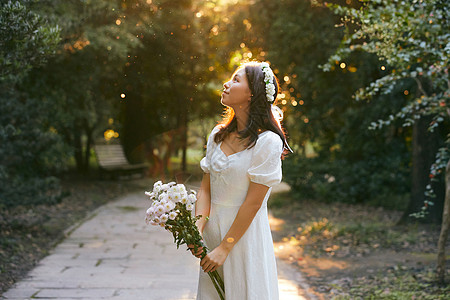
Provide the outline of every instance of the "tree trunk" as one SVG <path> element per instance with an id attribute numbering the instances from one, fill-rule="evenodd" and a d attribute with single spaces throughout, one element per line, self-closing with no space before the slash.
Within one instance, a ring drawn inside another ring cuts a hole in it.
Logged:
<path id="1" fill-rule="evenodd" d="M 77 171 L 82 173 L 83 171 L 83 162 L 82 143 L 81 138 L 82 138 L 81 134 L 75 132 L 73 142 L 74 152 L 74 156 L 76 164 Z"/>
<path id="2" fill-rule="evenodd" d="M 120 141 L 124 148 L 125 154 L 130 163 L 137 163 L 142 162 L 144 156 L 142 144 L 148 139 L 151 132 L 151 124 L 149 127 L 143 100 L 139 95 L 129 91 L 127 95 L 128 100 L 125 104 L 124 118 L 123 127 L 121 131 L 121 136 Z M 148 128 L 148 130 L 143 130 L 144 128 Z"/>
<path id="3" fill-rule="evenodd" d="M 445 281 L 446 266 L 445 261 L 446 257 L 445 252 L 445 247 L 448 235 L 450 224 L 450 158 L 447 164 L 445 176 L 446 188 L 445 199 L 443 213 L 441 229 L 438 244 L 437 267 L 437 279 L 440 283 L 444 283 Z"/>
<path id="4" fill-rule="evenodd" d="M 84 158 L 84 163 L 83 168 L 84 166 L 84 171 L 87 172 L 89 171 L 90 153 L 92 142 L 92 136 L 93 128 L 87 128 L 86 131 L 87 135 L 87 139 Z"/>
<path id="5" fill-rule="evenodd" d="M 435 161 L 435 157 L 440 145 L 439 144 L 440 136 L 438 132 L 431 133 L 427 130 L 432 117 L 423 116 L 415 122 L 413 126 L 412 149 L 412 180 L 411 195 L 409 204 L 399 223 L 406 223 L 417 220 L 409 216 L 412 213 L 419 212 L 424 205 L 426 187 L 430 182 L 429 174 L 431 165 Z M 436 198 L 432 199 L 435 205 L 427 208 L 429 213 L 426 219 L 421 221 L 437 223 L 441 222 L 443 199 L 443 184 L 441 179 L 441 182 L 433 182 L 432 186 L 436 194 Z"/>
<path id="6" fill-rule="evenodd" d="M 185 173 L 187 170 L 187 143 L 188 125 L 186 112 L 183 116 L 181 143 L 182 145 L 182 171 Z"/>

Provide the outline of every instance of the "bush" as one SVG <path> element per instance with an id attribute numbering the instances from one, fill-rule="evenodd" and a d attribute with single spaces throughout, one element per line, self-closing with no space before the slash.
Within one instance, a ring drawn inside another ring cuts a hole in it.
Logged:
<path id="1" fill-rule="evenodd" d="M 408 202 L 409 170 L 402 167 L 404 160 L 396 156 L 370 157 L 355 161 L 344 159 L 325 159 L 320 157 L 312 158 L 307 158 L 301 155 L 293 154 L 284 166 L 284 179 L 291 187 L 296 198 L 311 198 L 329 202 L 336 201 L 350 203 L 364 203 L 394 209 L 403 209 Z"/>
<path id="2" fill-rule="evenodd" d="M 2 113 L 0 117 L 0 180 L 2 184 L 0 188 L 0 206 L 9 207 L 19 205 L 26 205 L 42 203 L 55 203 L 60 197 L 59 180 L 52 175 L 62 169 L 65 164 L 65 160 L 70 153 L 59 136 L 43 124 L 45 117 L 45 106 L 37 101 L 30 99 L 21 101 L 13 95 L 8 98 L 0 96 L 0 109 Z"/>
<path id="3" fill-rule="evenodd" d="M 54 202 L 60 198 L 60 194 L 58 181 L 52 174 L 62 168 L 64 159 L 68 152 L 59 136 L 49 125 L 49 110 L 46 104 L 21 91 L 19 87 L 24 78 L 33 67 L 37 67 L 46 63 L 48 57 L 54 54 L 60 40 L 58 26 L 49 25 L 45 19 L 31 10 L 25 5 L 19 1 L 7 1 L 0 6 L 0 37 L 2 42 L 0 48 L 0 149 L 0 207 L 7 207 L 32 204 Z"/>

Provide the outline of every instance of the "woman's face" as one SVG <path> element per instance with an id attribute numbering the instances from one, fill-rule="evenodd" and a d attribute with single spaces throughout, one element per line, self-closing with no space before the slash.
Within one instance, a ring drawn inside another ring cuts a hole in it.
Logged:
<path id="1" fill-rule="evenodd" d="M 223 84 L 224 90 L 222 94 L 221 101 L 222 104 L 234 108 L 242 108 L 247 106 L 251 97 L 251 93 L 244 67 L 236 71 L 230 81 Z"/>

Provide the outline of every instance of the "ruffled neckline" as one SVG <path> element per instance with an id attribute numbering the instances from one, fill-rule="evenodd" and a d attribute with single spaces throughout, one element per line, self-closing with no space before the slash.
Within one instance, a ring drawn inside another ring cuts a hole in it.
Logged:
<path id="1" fill-rule="evenodd" d="M 219 150 L 225 157 L 230 158 L 232 156 L 236 155 L 245 151 L 248 150 L 247 148 L 242 150 L 229 155 L 226 155 L 221 148 L 222 142 L 224 141 L 221 141 L 218 145 Z"/>
<path id="2" fill-rule="evenodd" d="M 231 154 L 229 155 L 225 154 L 221 148 L 221 146 L 223 142 L 222 140 L 218 145 L 218 147 L 220 151 L 225 157 L 229 158 L 233 156 L 241 153 L 250 149 L 247 148 L 242 150 Z M 264 134 L 270 131 L 271 130 L 267 130 L 263 132 L 259 134 L 258 135 L 258 139 Z"/>
<path id="3" fill-rule="evenodd" d="M 219 155 L 213 155 L 213 156 L 210 163 L 212 168 L 215 172 L 221 172 L 227 169 L 230 165 L 230 160 L 235 157 L 247 151 L 252 150 L 247 148 L 238 152 L 236 152 L 227 156 L 223 151 L 221 147 L 223 141 L 222 141 L 218 144 L 216 144 L 216 148 L 214 152 L 218 151 Z M 266 130 L 258 135 L 258 139 L 263 135 L 271 130 Z"/>

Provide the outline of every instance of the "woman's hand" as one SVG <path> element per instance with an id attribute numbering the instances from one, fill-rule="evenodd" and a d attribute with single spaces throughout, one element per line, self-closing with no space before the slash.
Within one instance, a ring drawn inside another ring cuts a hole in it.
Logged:
<path id="1" fill-rule="evenodd" d="M 201 258 L 201 256 L 203 252 L 203 247 L 199 247 L 197 248 L 197 252 L 195 252 L 194 245 L 192 244 L 188 244 L 190 245 L 187 245 L 193 255 L 199 258 Z"/>
<path id="2" fill-rule="evenodd" d="M 201 260 L 200 264 L 204 272 L 208 272 L 215 271 L 218 267 L 223 265 L 229 253 L 229 250 L 224 247 L 220 245 L 219 246 L 209 253 Z"/>

